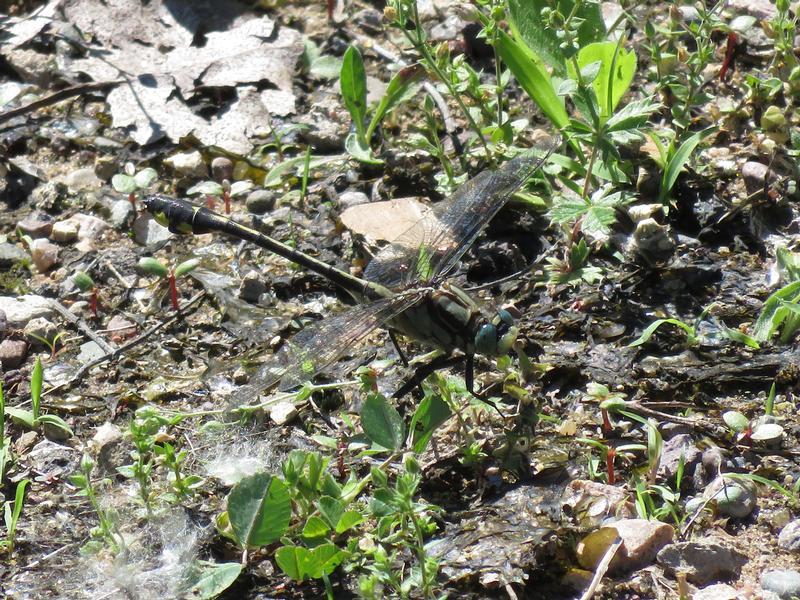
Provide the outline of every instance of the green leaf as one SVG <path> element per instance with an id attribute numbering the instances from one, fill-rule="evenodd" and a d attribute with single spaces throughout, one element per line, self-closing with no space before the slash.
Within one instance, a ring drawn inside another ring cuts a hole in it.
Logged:
<path id="1" fill-rule="evenodd" d="M 521 40 L 548 65 L 552 68 L 555 74 L 561 77 L 566 75 L 566 58 L 560 46 L 562 40 L 557 35 L 556 31 L 541 15 L 544 7 L 556 9 L 563 15 L 571 15 L 577 2 L 570 0 L 559 0 L 552 2 L 545 0 L 509 0 L 509 20 L 514 37 Z M 591 2 L 581 2 L 575 11 L 574 18 L 581 24 L 578 30 L 578 46 L 583 47 L 590 43 L 605 39 L 605 27 L 599 3 Z"/>
<path id="2" fill-rule="evenodd" d="M 203 561 L 197 561 L 192 568 L 187 586 L 180 597 L 201 600 L 210 600 L 217 597 L 235 582 L 242 570 L 242 565 L 238 563 L 223 563 L 219 564 Z"/>
<path id="3" fill-rule="evenodd" d="M 69 436 L 73 435 L 72 431 L 66 422 L 58 416 L 50 414 L 39 415 L 41 416 L 35 421 L 39 424 L 46 424 L 61 430 Z"/>
<path id="4" fill-rule="evenodd" d="M 342 514 L 336 526 L 335 530 L 337 534 L 341 534 L 358 525 L 364 521 L 364 517 L 360 512 L 354 511 L 347 511 Z"/>
<path id="5" fill-rule="evenodd" d="M 175 277 L 181 277 L 189 273 L 197 268 L 201 263 L 200 259 L 194 258 L 195 259 L 190 259 L 181 263 L 176 267 L 174 271 Z"/>
<path id="6" fill-rule="evenodd" d="M 291 174 L 297 175 L 296 171 L 299 169 L 304 169 L 306 164 L 306 156 L 302 155 L 285 161 L 277 165 L 270 170 L 265 177 L 263 185 L 266 188 L 279 186 L 285 183 L 285 179 Z M 334 155 L 330 156 L 311 156 L 308 163 L 311 170 L 327 164 L 342 161 L 345 155 Z"/>
<path id="7" fill-rule="evenodd" d="M 80 291 L 84 292 L 88 291 L 94 287 L 96 287 L 92 279 L 86 272 L 82 271 L 78 271 L 71 277 L 72 281 Z"/>
<path id="8" fill-rule="evenodd" d="M 749 421 L 745 415 L 737 411 L 726 411 L 722 416 L 723 420 L 731 430 L 737 433 L 746 429 L 749 425 Z"/>
<path id="9" fill-rule="evenodd" d="M 233 532 L 242 547 L 258 547 L 274 542 L 282 536 L 288 527 L 291 515 L 290 497 L 286 485 L 279 479 L 264 473 L 257 473 L 241 480 L 232 490 L 228 498 L 228 515 Z"/>
<path id="10" fill-rule="evenodd" d="M 169 274 L 168 268 L 158 260 L 152 257 L 143 257 L 138 260 L 138 268 L 148 274 L 157 276 L 165 279 Z"/>
<path id="11" fill-rule="evenodd" d="M 795 303 L 800 295 L 800 280 L 787 285 L 770 295 L 765 302 L 761 312 L 753 327 L 753 333 L 752 337 L 759 342 L 764 342 L 770 339 L 785 318 L 789 315 L 790 311 L 784 302 L 788 302 Z"/>
<path id="12" fill-rule="evenodd" d="M 541 60 L 524 44 L 517 41 L 501 30 L 495 44 L 498 54 L 533 102 L 537 104 L 544 114 L 558 129 L 562 129 L 569 124 L 569 118 L 564 106 L 564 100 L 556 94 L 553 81 Z"/>
<path id="13" fill-rule="evenodd" d="M 361 415 L 361 421 L 364 432 L 371 441 L 387 449 L 395 451 L 401 448 L 404 441 L 404 425 L 401 417 L 395 408 L 389 404 L 386 398 L 379 394 L 370 394 L 362 408 Z"/>
<path id="14" fill-rule="evenodd" d="M 591 86 L 595 93 L 600 109 L 601 122 L 605 122 L 613 113 L 620 100 L 628 90 L 636 70 L 636 56 L 634 52 L 620 48 L 617 43 L 609 41 L 588 44 L 580 49 L 577 56 L 577 62 L 585 81 L 591 81 Z M 576 78 L 575 70 L 572 63 L 568 63 L 571 77 Z M 596 68 L 596 73 L 594 77 L 590 76 Z"/>
<path id="15" fill-rule="evenodd" d="M 660 104 L 649 97 L 643 99 L 634 101 L 627 104 L 614 114 L 606 121 L 605 126 L 606 131 L 610 133 L 629 130 L 635 130 L 643 126 L 651 114 L 660 108 Z"/>
<path id="16" fill-rule="evenodd" d="M 129 194 L 136 191 L 137 187 L 134 177 L 124 174 L 115 174 L 111 179 L 112 186 L 118 193 Z"/>
<path id="17" fill-rule="evenodd" d="M 669 160 L 663 172 L 659 197 L 660 202 L 665 202 L 680 173 L 684 168 L 692 153 L 702 140 L 716 131 L 717 127 L 711 127 L 704 130 L 697 132 L 685 140 Z"/>
<path id="18" fill-rule="evenodd" d="M 694 333 L 692 327 L 677 319 L 671 318 L 666 318 L 664 319 L 659 319 L 655 321 L 647 327 L 644 330 L 639 338 L 629 344 L 628 347 L 635 347 L 643 344 L 649 340 L 650 338 L 661 325 L 666 324 L 671 324 L 683 329 L 691 337 Z"/>
<path id="19" fill-rule="evenodd" d="M 305 566 L 308 561 L 309 552 L 306 548 L 295 546 L 287 546 L 280 547 L 276 552 L 275 557 L 276 562 L 285 575 L 298 582 L 302 582 L 306 575 Z"/>
<path id="20" fill-rule="evenodd" d="M 13 407 L 5 407 L 5 414 L 9 416 L 14 421 L 19 423 L 29 429 L 34 429 L 37 424 L 31 411 L 26 410 Z"/>
<path id="21" fill-rule="evenodd" d="M 420 65 L 412 65 L 402 69 L 392 77 L 388 85 L 385 93 L 376 108 L 366 132 L 366 140 L 371 140 L 373 133 L 384 117 L 388 112 L 404 101 L 414 96 L 417 90 L 416 82 L 424 75 L 425 71 Z"/>
<path id="22" fill-rule="evenodd" d="M 186 192 L 187 195 L 191 195 L 204 194 L 216 196 L 221 196 L 223 192 L 222 186 L 218 183 L 214 181 L 202 181 L 189 188 Z"/>
<path id="23" fill-rule="evenodd" d="M 32 412 L 34 420 L 38 420 L 40 415 L 40 403 L 43 380 L 43 371 L 41 361 L 37 356 L 32 372 L 30 384 L 31 390 Z"/>
<path id="24" fill-rule="evenodd" d="M 309 66 L 309 72 L 312 76 L 324 79 L 333 80 L 337 78 L 341 71 L 343 62 L 341 58 L 329 55 L 323 55 L 314 59 Z"/>
<path id="25" fill-rule="evenodd" d="M 313 539 L 325 536 L 331 529 L 323 519 L 314 515 L 307 520 L 302 532 L 302 536 L 307 539 Z"/>
<path id="26" fill-rule="evenodd" d="M 366 164 L 372 164 L 376 165 L 383 164 L 383 161 L 373 156 L 371 148 L 369 146 L 362 143 L 360 136 L 355 133 L 349 133 L 345 140 L 345 150 L 355 159 Z"/>
<path id="27" fill-rule="evenodd" d="M 368 146 L 369 141 L 366 137 L 365 125 L 366 113 L 366 100 L 367 96 L 366 77 L 363 60 L 359 51 L 355 46 L 350 46 L 344 54 L 340 76 L 340 87 L 344 104 L 351 116 L 362 146 Z"/>
<path id="28" fill-rule="evenodd" d="M 332 543 L 326 543 L 314 548 L 308 556 L 306 560 L 305 569 L 307 574 L 313 578 L 320 578 L 324 575 L 328 575 L 333 572 L 345 557 L 345 553 Z"/>
<path id="29" fill-rule="evenodd" d="M 331 528 L 335 527 L 344 512 L 344 503 L 330 496 L 322 496 L 318 502 L 319 513 Z"/>
<path id="30" fill-rule="evenodd" d="M 413 448 L 414 452 L 419 453 L 423 452 L 435 430 L 450 417 L 452 413 L 449 406 L 439 395 L 434 396 L 426 396 L 419 405 L 412 418 L 409 429 L 412 431 L 413 439 Z"/>
<path id="31" fill-rule="evenodd" d="M 723 327 L 724 334 L 733 341 L 743 344 L 752 349 L 758 350 L 760 346 L 756 340 L 752 337 L 736 329 L 725 327 Z"/>
<path id="32" fill-rule="evenodd" d="M 158 175 L 155 169 L 148 167 L 135 174 L 134 179 L 135 186 L 139 189 L 145 189 L 148 187 L 157 179 Z"/>

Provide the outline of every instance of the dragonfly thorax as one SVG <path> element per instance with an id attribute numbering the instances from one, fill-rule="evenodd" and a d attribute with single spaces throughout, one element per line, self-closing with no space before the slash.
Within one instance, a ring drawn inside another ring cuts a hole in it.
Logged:
<path id="1" fill-rule="evenodd" d="M 419 302 L 393 319 L 391 326 L 408 336 L 422 343 L 450 352 L 457 349 L 469 355 L 477 353 L 492 356 L 508 353 L 516 337 L 517 330 L 510 321 L 510 315 L 503 310 L 505 319 L 498 316 L 488 320 L 478 306 L 462 289 L 450 284 L 444 284 L 438 289 L 433 289 L 426 293 Z"/>

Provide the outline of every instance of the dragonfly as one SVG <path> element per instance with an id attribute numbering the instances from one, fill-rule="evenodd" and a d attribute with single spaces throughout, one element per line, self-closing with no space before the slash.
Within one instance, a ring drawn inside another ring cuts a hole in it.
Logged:
<path id="1" fill-rule="evenodd" d="M 244 403 L 278 384 L 280 390 L 289 390 L 309 380 L 329 366 L 378 327 L 386 326 L 393 338 L 394 331 L 450 356 L 460 353 L 466 357 L 466 385 L 473 394 L 474 355 L 498 357 L 509 353 L 519 333 L 509 312 L 501 309 L 494 314 L 486 314 L 467 292 L 449 281 L 462 257 L 486 225 L 504 205 L 542 165 L 557 144 L 548 148 L 539 148 L 522 153 L 495 170 L 485 170 L 465 183 L 448 199 L 436 205 L 428 214 L 376 254 L 359 278 L 289 246 L 259 231 L 185 200 L 159 195 L 146 196 L 142 202 L 158 223 L 179 234 L 224 233 L 259 246 L 324 277 L 351 295 L 358 305 L 307 327 L 285 342 L 279 351 L 259 368 L 249 382 L 236 393 L 234 399 Z"/>

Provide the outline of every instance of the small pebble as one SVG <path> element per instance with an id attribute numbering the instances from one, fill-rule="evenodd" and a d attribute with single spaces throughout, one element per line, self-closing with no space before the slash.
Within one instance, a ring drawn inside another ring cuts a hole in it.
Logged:
<path id="1" fill-rule="evenodd" d="M 78 237 L 79 226 L 76 221 L 69 219 L 54 223 L 51 231 L 50 238 L 56 242 L 67 243 L 75 241 Z"/>
<path id="2" fill-rule="evenodd" d="M 290 402 L 279 402 L 270 408 L 269 414 L 273 422 L 278 425 L 282 425 L 287 423 L 293 419 L 298 415 L 298 411 L 295 405 Z"/>
<path id="3" fill-rule="evenodd" d="M 580 566 L 589 570 L 594 570 L 617 535 L 622 539 L 622 544 L 612 559 L 609 568 L 609 573 L 621 573 L 640 569 L 652 563 L 659 551 L 673 540 L 674 530 L 669 524 L 641 519 L 622 519 L 596 530 L 585 537 L 577 546 L 576 553 Z"/>
<path id="4" fill-rule="evenodd" d="M 16 223 L 16 228 L 25 234 L 33 238 L 45 238 L 49 236 L 53 226 L 53 221 L 50 217 L 33 214 Z"/>
<path id="5" fill-rule="evenodd" d="M 254 270 L 250 270 L 243 278 L 239 290 L 239 296 L 241 299 L 254 304 L 258 302 L 261 296 L 268 290 L 268 286 L 262 274 Z"/>
<path id="6" fill-rule="evenodd" d="M 71 172 L 62 180 L 70 191 L 75 192 L 97 189 L 102 185 L 102 181 L 95 175 L 94 168 L 86 167 Z"/>
<path id="7" fill-rule="evenodd" d="M 50 300 L 41 296 L 33 295 L 23 295 L 14 297 L 10 296 L 0 296 L 0 310 L 4 313 L 8 327 L 14 329 L 23 329 L 30 320 L 37 317 L 43 317 L 47 318 L 52 317 L 54 312 Z"/>
<path id="8" fill-rule="evenodd" d="M 41 273 L 45 273 L 54 265 L 59 261 L 59 247 L 48 240 L 41 238 L 33 241 L 30 247 L 32 260 L 37 269 Z"/>
<path id="9" fill-rule="evenodd" d="M 217 157 L 212 160 L 211 166 L 212 176 L 214 180 L 220 183 L 224 180 L 233 181 L 233 176 L 234 164 L 228 157 Z"/>
<path id="10" fill-rule="evenodd" d="M 778 538 L 778 546 L 782 549 L 795 552 L 800 551 L 800 519 L 795 519 L 786 525 L 781 531 Z"/>
<path id="11" fill-rule="evenodd" d="M 348 191 L 339 195 L 338 202 L 342 210 L 355 206 L 369 203 L 369 198 L 365 193 L 356 191 Z"/>
<path id="12" fill-rule="evenodd" d="M 21 248 L 15 245 L 7 242 L 2 242 L 0 245 L 0 269 L 8 269 L 20 262 L 28 259 L 28 254 Z"/>
<path id="13" fill-rule="evenodd" d="M 789 600 L 794 597 L 800 597 L 800 572 L 793 570 L 771 570 L 762 574 L 761 579 L 761 586 L 764 590 L 773 592 L 778 595 L 781 600 Z"/>
<path id="14" fill-rule="evenodd" d="M 135 210 L 132 204 L 127 200 L 118 200 L 113 203 L 109 219 L 112 226 L 116 229 L 126 229 L 129 225 L 131 220 L 135 214 Z"/>
<path id="15" fill-rule="evenodd" d="M 25 341 L 19 340 L 5 339 L 0 344 L 0 365 L 5 371 L 16 369 L 22 365 L 27 355 L 28 346 Z"/>
<path id="16" fill-rule="evenodd" d="M 185 153 L 178 153 L 164 160 L 164 164 L 170 166 L 177 174 L 188 177 L 206 178 L 207 174 L 207 169 L 201 153 L 196 151 Z"/>
<path id="17" fill-rule="evenodd" d="M 657 561 L 673 578 L 677 572 L 685 573 L 688 581 L 697 585 L 706 585 L 720 580 L 738 577 L 742 567 L 747 561 L 747 557 L 736 550 L 727 547 L 712 539 L 702 539 L 694 541 L 679 542 L 668 545 L 658 553 Z"/>
<path id="18" fill-rule="evenodd" d="M 711 504 L 714 505 L 718 514 L 738 518 L 745 518 L 757 507 L 757 490 L 754 484 L 745 481 L 724 476 L 720 476 L 710 483 L 704 492 L 703 497 L 707 499 L 712 498 Z"/>
<path id="19" fill-rule="evenodd" d="M 262 189 L 257 189 L 250 193 L 246 198 L 245 205 L 248 211 L 254 214 L 264 214 L 270 211 L 274 208 L 276 199 L 274 193 L 268 190 Z"/>
<path id="20" fill-rule="evenodd" d="M 57 327 L 50 321 L 42 317 L 36 317 L 27 323 L 23 331 L 31 346 L 44 347 L 47 342 L 53 344 L 58 333 Z"/>
<path id="21" fill-rule="evenodd" d="M 739 600 L 740 596 L 738 590 L 727 584 L 721 583 L 702 588 L 692 595 L 692 600 Z"/>

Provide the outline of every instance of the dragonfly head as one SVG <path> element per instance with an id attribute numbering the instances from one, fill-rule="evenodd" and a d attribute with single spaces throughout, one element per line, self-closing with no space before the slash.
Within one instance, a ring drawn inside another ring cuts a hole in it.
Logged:
<path id="1" fill-rule="evenodd" d="M 504 309 L 500 309 L 490 322 L 486 323 L 480 327 L 475 337 L 475 346 L 476 352 L 485 356 L 500 356 L 508 354 L 517 338 L 519 330 L 514 323 L 514 318 L 509 310 Z"/>

